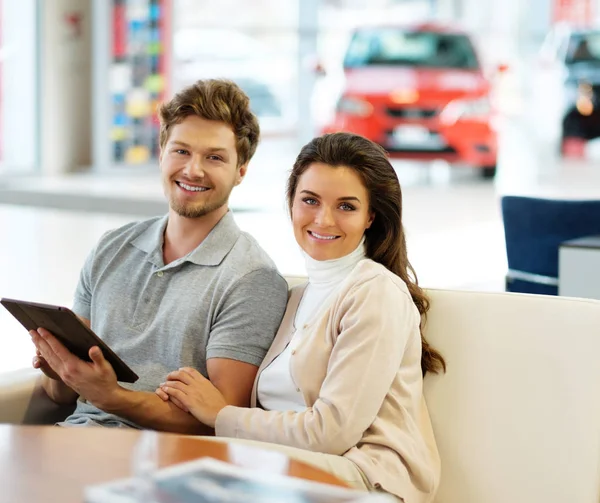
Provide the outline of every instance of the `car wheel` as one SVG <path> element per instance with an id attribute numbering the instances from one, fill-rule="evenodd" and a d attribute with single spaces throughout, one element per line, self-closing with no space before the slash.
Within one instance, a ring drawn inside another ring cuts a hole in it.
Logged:
<path id="1" fill-rule="evenodd" d="M 491 179 L 495 177 L 497 169 L 495 164 L 494 166 L 485 166 L 480 168 L 480 176 L 484 179 Z"/>

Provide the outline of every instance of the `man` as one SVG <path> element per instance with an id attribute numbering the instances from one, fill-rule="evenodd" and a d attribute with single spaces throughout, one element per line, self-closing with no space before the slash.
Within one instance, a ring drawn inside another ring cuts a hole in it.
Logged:
<path id="1" fill-rule="evenodd" d="M 97 347 L 90 349 L 91 363 L 72 355 L 48 330 L 40 329 L 30 332 L 38 353 L 32 364 L 44 372 L 43 388 L 56 403 L 73 403 L 80 397 L 75 411 L 62 425 L 130 426 L 185 433 L 205 432 L 194 418 L 172 403 L 162 401 L 154 392 L 170 371 L 183 367 L 194 367 L 211 380 L 231 404 L 247 406 L 256 372 L 270 345 L 281 320 L 287 299 L 287 285 L 272 262 L 251 236 L 240 231 L 228 209 L 228 199 L 233 188 L 243 180 L 259 139 L 258 121 L 249 108 L 249 99 L 238 86 L 227 80 L 203 80 L 183 90 L 160 108 L 160 166 L 165 194 L 170 202 L 168 216 L 130 224 L 106 233 L 89 256 L 82 270 L 73 310 L 89 326 L 140 376 L 139 381 L 126 387 L 118 383 L 114 371 Z"/>

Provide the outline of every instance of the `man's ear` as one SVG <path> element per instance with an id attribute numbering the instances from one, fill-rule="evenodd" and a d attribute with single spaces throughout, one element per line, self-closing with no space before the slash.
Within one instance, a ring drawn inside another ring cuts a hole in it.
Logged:
<path id="1" fill-rule="evenodd" d="M 248 162 L 238 167 L 235 185 L 239 185 L 242 181 L 246 175 L 248 166 Z"/>

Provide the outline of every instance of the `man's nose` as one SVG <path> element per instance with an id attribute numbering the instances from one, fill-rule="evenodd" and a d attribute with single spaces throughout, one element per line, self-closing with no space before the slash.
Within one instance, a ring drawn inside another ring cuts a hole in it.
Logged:
<path id="1" fill-rule="evenodd" d="M 193 178 L 202 178 L 204 175 L 204 168 L 201 156 L 192 155 L 186 164 L 185 169 L 185 174 Z"/>

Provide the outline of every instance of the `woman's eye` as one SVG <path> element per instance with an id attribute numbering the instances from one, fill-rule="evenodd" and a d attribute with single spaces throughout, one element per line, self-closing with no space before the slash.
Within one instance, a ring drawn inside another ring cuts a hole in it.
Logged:
<path id="1" fill-rule="evenodd" d="M 355 209 L 355 207 L 350 204 L 346 203 L 342 203 L 344 204 L 340 205 L 340 209 L 341 209 L 344 211 L 354 211 Z"/>
<path id="2" fill-rule="evenodd" d="M 313 198 L 304 198 L 302 201 L 307 204 L 310 205 L 316 205 L 317 203 L 317 201 Z"/>

